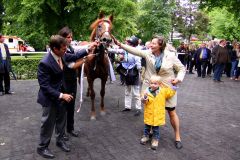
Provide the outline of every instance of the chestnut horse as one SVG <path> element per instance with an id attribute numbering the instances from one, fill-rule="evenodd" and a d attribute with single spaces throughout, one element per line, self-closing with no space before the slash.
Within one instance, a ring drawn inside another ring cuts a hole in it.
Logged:
<path id="1" fill-rule="evenodd" d="M 88 84 L 87 95 L 91 97 L 91 120 L 95 120 L 96 119 L 95 102 L 94 81 L 97 77 L 101 79 L 101 89 L 100 93 L 101 97 L 100 108 L 101 108 L 100 113 L 101 115 L 105 115 L 104 100 L 105 92 L 105 88 L 106 82 L 108 78 L 109 66 L 109 61 L 108 57 L 107 48 L 109 44 L 112 40 L 110 34 L 112 26 L 112 22 L 113 18 L 112 14 L 108 19 L 105 19 L 104 14 L 101 12 L 98 19 L 95 22 L 94 21 L 90 27 L 92 30 L 91 38 L 90 36 L 91 41 L 95 41 L 96 40 L 100 42 L 99 46 L 92 52 L 97 55 L 95 57 L 93 60 L 85 62 L 84 72 L 87 77 Z"/>

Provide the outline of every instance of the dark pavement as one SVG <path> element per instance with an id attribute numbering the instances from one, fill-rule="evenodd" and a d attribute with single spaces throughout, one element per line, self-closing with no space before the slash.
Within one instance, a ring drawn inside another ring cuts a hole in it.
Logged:
<path id="1" fill-rule="evenodd" d="M 158 149 L 155 151 L 151 150 L 149 144 L 144 146 L 139 143 L 143 128 L 143 116 L 137 117 L 133 116 L 134 112 L 124 113 L 120 112 L 124 105 L 124 87 L 118 85 L 118 81 L 113 84 L 108 84 L 106 88 L 106 96 L 105 101 L 107 114 L 104 117 L 99 115 L 99 105 L 100 101 L 99 90 L 99 79 L 95 85 L 97 110 L 97 121 L 90 121 L 90 99 L 84 96 L 84 100 L 81 112 L 75 114 L 75 128 L 80 131 L 80 137 L 76 138 L 72 137 L 68 143 L 71 148 L 71 152 L 67 153 L 61 151 L 55 144 L 55 136 L 53 136 L 49 147 L 55 155 L 57 160 L 240 160 L 240 82 L 232 81 L 224 77 L 224 83 L 218 83 L 214 82 L 209 78 L 197 78 L 196 75 L 186 75 L 184 82 L 180 86 L 178 92 L 178 104 L 177 111 L 180 118 L 181 128 L 181 135 L 184 148 L 177 150 L 174 145 L 174 135 L 167 115 L 167 124 L 161 128 L 160 132 L 161 136 Z M 16 92 L 13 96 L 7 95 L 0 97 L 0 160 L 43 160 L 36 152 L 39 137 L 41 113 L 42 113 L 41 106 L 36 103 L 36 99 L 38 90 L 38 84 L 36 80 L 28 80 L 24 81 L 11 81 L 12 89 Z"/>

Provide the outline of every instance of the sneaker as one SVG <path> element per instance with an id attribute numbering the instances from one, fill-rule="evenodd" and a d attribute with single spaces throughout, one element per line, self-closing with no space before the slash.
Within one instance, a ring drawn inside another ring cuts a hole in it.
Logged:
<path id="1" fill-rule="evenodd" d="M 151 149 L 156 150 L 158 146 L 158 140 L 157 139 L 153 139 L 151 143 Z"/>
<path id="2" fill-rule="evenodd" d="M 144 135 L 143 135 L 140 141 L 140 144 L 144 145 L 149 141 L 149 137 L 148 137 Z"/>

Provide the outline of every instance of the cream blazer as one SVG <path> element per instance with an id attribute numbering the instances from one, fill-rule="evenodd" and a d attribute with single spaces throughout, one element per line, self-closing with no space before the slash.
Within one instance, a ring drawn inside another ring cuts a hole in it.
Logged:
<path id="1" fill-rule="evenodd" d="M 164 50 L 164 54 L 160 71 L 157 73 L 155 69 L 155 56 L 150 51 L 146 50 L 140 50 L 136 48 L 123 44 L 121 44 L 121 47 L 128 52 L 141 57 L 145 58 L 146 62 L 146 67 L 145 74 L 142 87 L 142 91 L 144 91 L 149 85 L 149 81 L 152 75 L 157 75 L 161 77 L 163 83 L 171 87 L 171 80 L 175 79 L 176 77 L 179 81 L 183 81 L 184 77 L 186 73 L 186 70 L 184 66 L 181 62 L 177 57 L 174 52 L 171 52 L 167 50 Z M 177 94 L 174 95 L 174 96 L 166 101 L 166 107 L 176 107 L 177 103 Z"/>

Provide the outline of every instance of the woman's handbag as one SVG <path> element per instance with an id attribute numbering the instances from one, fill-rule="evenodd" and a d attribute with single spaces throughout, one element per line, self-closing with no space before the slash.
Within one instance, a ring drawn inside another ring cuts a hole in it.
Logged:
<path id="1" fill-rule="evenodd" d="M 122 65 L 121 63 L 116 69 L 117 72 L 124 77 L 126 84 L 127 85 L 137 85 L 139 80 L 139 72 L 136 66 L 130 69 L 125 69 Z"/>
<path id="2" fill-rule="evenodd" d="M 126 76 L 128 72 L 128 70 L 123 67 L 121 62 L 119 66 L 118 65 L 116 69 L 117 73 L 118 73 L 123 76 Z"/>

